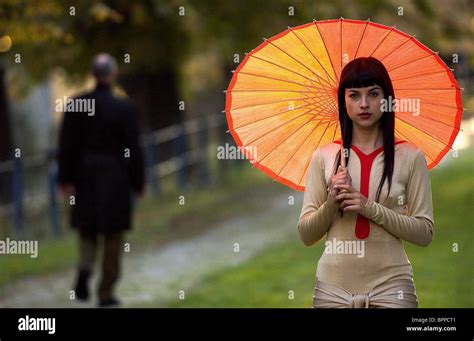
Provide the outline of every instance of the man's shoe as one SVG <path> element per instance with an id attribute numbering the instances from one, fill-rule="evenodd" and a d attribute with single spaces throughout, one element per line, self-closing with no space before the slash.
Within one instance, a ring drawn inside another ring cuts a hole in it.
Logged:
<path id="1" fill-rule="evenodd" d="M 105 308 L 106 307 L 113 307 L 118 306 L 122 303 L 117 298 L 113 297 L 112 297 L 108 299 L 100 299 L 99 302 L 99 307 Z"/>
<path id="2" fill-rule="evenodd" d="M 92 271 L 86 270 L 80 270 L 77 279 L 75 289 L 76 298 L 82 301 L 90 299 L 89 298 L 89 292 L 88 283 L 91 272 Z"/>

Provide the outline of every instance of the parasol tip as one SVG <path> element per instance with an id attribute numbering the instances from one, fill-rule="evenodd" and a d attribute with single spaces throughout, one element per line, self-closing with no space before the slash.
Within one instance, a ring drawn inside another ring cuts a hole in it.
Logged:
<path id="1" fill-rule="evenodd" d="M 223 110 L 222 109 L 221 113 L 225 113 L 227 111 Z"/>
<path id="2" fill-rule="evenodd" d="M 367 20 L 369 23 L 371 21 L 369 17 Z"/>
<path id="3" fill-rule="evenodd" d="M 263 39 L 262 37 L 263 41 L 267 41 L 267 38 L 264 37 Z"/>
<path id="4" fill-rule="evenodd" d="M 315 21 L 317 20 L 313 18 L 313 23 L 317 22 Z"/>
<path id="5" fill-rule="evenodd" d="M 235 70 L 231 70 L 232 73 L 235 73 Z"/>
<path id="6" fill-rule="evenodd" d="M 291 27 L 289 26 L 286 27 L 288 28 L 286 29 L 291 30 Z"/>
<path id="7" fill-rule="evenodd" d="M 223 93 L 226 93 L 227 91 L 228 90 L 224 90 Z"/>

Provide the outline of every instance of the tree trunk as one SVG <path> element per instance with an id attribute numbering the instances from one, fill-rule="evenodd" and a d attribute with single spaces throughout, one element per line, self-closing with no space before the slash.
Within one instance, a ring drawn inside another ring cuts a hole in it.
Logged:
<path id="1" fill-rule="evenodd" d="M 146 130 L 155 131 L 169 126 L 175 124 L 183 122 L 185 115 L 185 110 L 180 110 L 180 101 L 176 71 L 171 68 L 163 68 L 158 71 L 152 73 L 148 71 L 138 72 L 121 76 L 120 82 L 124 89 L 137 106 L 141 115 L 142 126 L 146 127 Z M 174 140 L 158 145 L 158 157 L 155 159 L 160 162 L 175 156 L 179 152 L 180 153 L 188 150 L 187 141 L 187 136 L 185 135 L 178 141 Z M 190 167 L 186 167 L 184 173 L 190 171 Z M 182 177 L 185 177 L 181 172 Z"/>
<path id="2" fill-rule="evenodd" d="M 7 90 L 5 80 L 6 71 L 5 66 L 0 63 L 0 164 L 12 158 L 13 154 L 12 145 L 13 147 L 9 112 Z M 0 171 L 0 204 L 10 203 L 12 194 L 11 187 L 11 171 Z"/>

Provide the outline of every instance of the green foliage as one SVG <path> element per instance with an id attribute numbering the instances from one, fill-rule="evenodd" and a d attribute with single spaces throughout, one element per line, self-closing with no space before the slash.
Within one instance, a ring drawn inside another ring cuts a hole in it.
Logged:
<path id="1" fill-rule="evenodd" d="M 425 43 L 435 39 L 441 39 L 445 33 L 452 41 L 467 35 L 469 31 L 462 22 L 450 20 L 449 11 L 469 6 L 468 1 L 463 1 L 445 11 L 442 6 L 437 6 L 425 0 L 417 0 L 411 6 L 405 5 L 403 17 L 397 15 L 398 8 L 388 1 L 363 0 L 351 2 L 337 1 L 327 4 L 319 2 L 297 1 L 291 3 L 282 0 L 268 1 L 245 1 L 235 0 L 221 1 L 205 0 L 197 2 L 186 0 L 179 3 L 161 0 L 128 1 L 124 0 L 96 1 L 91 0 L 79 1 L 68 0 L 24 1 L 7 0 L 0 3 L 0 36 L 9 35 L 13 41 L 13 48 L 2 57 L 11 64 L 14 53 L 21 53 L 29 73 L 37 79 L 48 73 L 53 66 L 61 66 L 67 69 L 70 75 L 81 74 L 87 71 L 91 57 L 98 52 L 107 51 L 121 59 L 125 53 L 130 54 L 132 63 L 125 65 L 127 74 L 143 70 L 158 70 L 163 67 L 170 67 L 179 70 L 185 59 L 211 49 L 220 55 L 222 65 L 232 64 L 235 52 L 242 55 L 261 43 L 263 37 L 270 38 L 290 26 L 301 25 L 314 19 L 321 20 L 342 17 L 365 20 L 369 17 L 386 25 L 397 24 L 400 29 L 419 36 Z M 433 25 L 433 16 L 439 24 Z"/>
<path id="2" fill-rule="evenodd" d="M 35 79 L 40 79 L 54 67 L 60 66 L 66 69 L 70 75 L 78 74 L 83 75 L 87 72 L 92 55 L 105 51 L 115 55 L 119 61 L 123 60 L 125 54 L 129 54 L 132 62 L 126 65 L 124 72 L 128 73 L 143 69 L 152 71 L 164 66 L 177 69 L 187 51 L 187 35 L 178 15 L 173 15 L 178 9 L 166 1 L 143 1 L 133 2 L 122 0 L 104 2 L 90 1 L 53 1 L 33 1 L 20 4 L 16 1 L 3 2 L 0 6 L 0 34 L 10 35 L 13 41 L 13 48 L 2 57 L 13 65 L 14 54 L 18 53 L 22 54 L 22 65 L 28 69 L 29 75 Z"/>

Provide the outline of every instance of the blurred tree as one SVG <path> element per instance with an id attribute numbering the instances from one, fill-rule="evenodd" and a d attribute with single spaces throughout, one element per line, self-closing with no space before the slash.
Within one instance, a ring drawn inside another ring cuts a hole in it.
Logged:
<path id="1" fill-rule="evenodd" d="M 36 1 L 19 3 L 13 0 L 4 0 L 0 5 L 0 129 L 0 162 L 11 159 L 13 155 L 13 145 L 8 100 L 8 96 L 6 76 L 9 68 L 22 66 L 26 53 L 33 57 L 29 64 L 31 76 L 37 77 L 38 71 L 46 72 L 45 63 L 39 63 L 50 57 L 45 53 L 38 53 L 38 46 L 44 46 L 45 42 L 53 41 L 61 35 L 59 29 L 44 18 L 58 16 L 58 6 L 53 2 L 49 3 Z M 0 203 L 10 202 L 11 194 L 11 172 L 2 172 L 0 176 Z"/>
<path id="2" fill-rule="evenodd" d="M 74 45 L 80 49 L 80 58 L 70 57 L 62 61 L 62 65 L 68 70 L 86 71 L 92 56 L 101 51 L 105 51 L 115 56 L 118 60 L 120 67 L 120 80 L 126 91 L 138 104 L 144 116 L 146 126 L 152 129 L 160 128 L 182 120 L 182 112 L 178 110 L 180 98 L 178 88 L 178 74 L 182 60 L 187 53 L 188 41 L 178 6 L 169 1 L 155 1 L 149 0 L 132 2 L 124 0 L 102 2 L 84 1 L 77 4 L 73 1 L 66 2 L 68 7 L 77 6 L 75 17 L 69 21 L 68 30 L 74 38 Z"/>
<path id="3" fill-rule="evenodd" d="M 7 68 L 25 71 L 31 84 L 44 78 L 55 67 L 64 68 L 71 80 L 82 80 L 87 74 L 92 57 L 99 52 L 108 52 L 118 59 L 120 70 L 120 82 L 139 107 L 145 125 L 152 130 L 182 121 L 184 110 L 178 110 L 180 98 L 178 87 L 178 73 L 182 59 L 186 55 L 188 43 L 179 6 L 172 2 L 147 0 L 132 2 L 126 0 L 94 1 L 51 0 L 47 1 L 26 1 L 4 0 L 0 5 L 0 52 L 3 36 L 11 37 L 14 46 L 0 56 L 0 157 L 0 161 L 11 158 L 12 145 L 6 89 L 3 85 Z"/>
<path id="4" fill-rule="evenodd" d="M 211 0 L 202 0 L 198 2 L 190 2 L 192 9 L 188 29 L 191 35 L 191 52 L 198 54 L 205 50 L 214 48 L 227 75 L 226 81 L 230 80 L 230 70 L 234 69 L 244 58 L 244 53 L 258 46 L 264 37 L 269 38 L 285 30 L 287 26 L 295 26 L 304 24 L 314 19 L 319 20 L 336 19 L 340 17 L 362 20 L 368 19 L 389 26 L 396 25 L 398 29 L 417 36 L 423 43 L 434 49 L 439 49 L 441 45 L 447 48 L 451 48 L 460 41 L 469 39 L 469 27 L 473 2 L 468 0 L 413 0 L 367 0 L 351 1 L 337 0 L 329 2 L 321 2 L 302 0 L 289 1 L 283 0 L 275 0 L 271 2 L 260 0 L 250 1 L 228 0 L 224 2 L 218 2 Z M 234 62 L 234 54 L 239 54 L 238 62 Z M 472 52 L 472 45 L 465 44 Z M 445 44 L 447 39 L 451 45 Z"/>
<path id="5" fill-rule="evenodd" d="M 90 61 L 95 54 L 104 51 L 116 56 L 121 68 L 121 79 L 125 88 L 139 103 L 151 128 L 158 128 L 180 118 L 169 114 L 178 112 L 177 71 L 184 56 L 187 52 L 187 34 L 184 30 L 179 13 L 179 7 L 168 1 L 156 1 L 148 0 L 133 2 L 124 0 L 102 1 L 35 1 L 20 3 L 14 0 L 6 0 L 0 6 L 0 32 L 7 33 L 13 38 L 13 49 L 7 56 L 12 65 L 15 52 L 22 55 L 21 64 L 35 81 L 41 79 L 54 67 L 63 67 L 73 79 L 84 77 L 88 71 Z"/>

